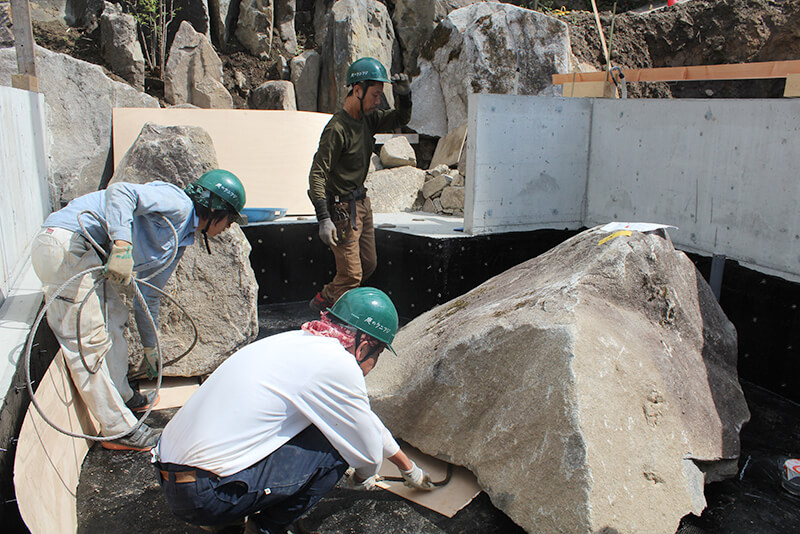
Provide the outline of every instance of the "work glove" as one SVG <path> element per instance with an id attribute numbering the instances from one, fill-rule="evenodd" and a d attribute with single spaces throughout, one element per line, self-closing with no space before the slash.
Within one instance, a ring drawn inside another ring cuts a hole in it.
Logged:
<path id="1" fill-rule="evenodd" d="M 411 92 L 410 84 L 410 80 L 408 76 L 404 73 L 399 73 L 391 76 L 391 81 L 393 85 L 393 89 L 396 94 L 401 95 L 407 95 Z"/>
<path id="2" fill-rule="evenodd" d="M 145 373 L 149 379 L 155 379 L 158 375 L 158 353 L 156 348 L 152 347 L 143 347 L 143 364 Z"/>
<path id="3" fill-rule="evenodd" d="M 404 480 L 404 484 L 408 487 L 423 490 L 431 490 L 435 488 L 431 480 L 430 475 L 420 468 L 412 461 L 412 467 L 408 470 L 401 470 L 401 473 Z"/>
<path id="4" fill-rule="evenodd" d="M 381 489 L 377 484 L 382 478 L 377 474 L 370 477 L 362 481 L 358 481 L 355 473 L 355 469 L 349 468 L 345 475 L 347 484 L 350 489 L 369 491 Z"/>
<path id="5" fill-rule="evenodd" d="M 125 241 L 117 241 L 113 245 L 103 273 L 110 281 L 123 285 L 129 285 L 132 279 L 133 273 L 134 261 L 132 255 L 132 244 Z"/>
<path id="6" fill-rule="evenodd" d="M 319 222 L 319 236 L 323 243 L 331 248 L 337 244 L 337 240 L 336 236 L 337 232 L 336 228 L 333 222 L 328 218 L 323 220 Z"/>

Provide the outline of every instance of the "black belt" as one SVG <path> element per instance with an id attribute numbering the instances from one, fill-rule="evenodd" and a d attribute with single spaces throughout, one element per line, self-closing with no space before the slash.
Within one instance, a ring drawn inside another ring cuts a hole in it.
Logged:
<path id="1" fill-rule="evenodd" d="M 350 193 L 344 194 L 335 194 L 327 193 L 329 212 L 332 217 L 335 211 L 333 206 L 338 203 L 349 202 L 349 216 L 353 230 L 357 230 L 356 222 L 357 222 L 356 206 L 355 202 L 366 198 L 367 194 L 367 189 L 361 186 Z"/>

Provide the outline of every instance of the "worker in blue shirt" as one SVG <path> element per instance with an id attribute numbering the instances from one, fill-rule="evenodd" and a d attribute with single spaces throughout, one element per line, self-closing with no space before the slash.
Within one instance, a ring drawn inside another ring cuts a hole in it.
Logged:
<path id="1" fill-rule="evenodd" d="M 228 171 L 217 169 L 208 172 L 184 189 L 168 183 L 156 181 L 144 184 L 116 183 L 103 190 L 81 196 L 47 218 L 32 244 L 31 261 L 48 301 L 61 289 L 47 310 L 48 323 L 60 344 L 64 358 L 79 394 L 99 424 L 101 436 L 123 436 L 113 440 L 100 442 L 105 448 L 117 450 L 149 450 L 157 441 L 159 433 L 143 424 L 131 432 L 138 420 L 134 413 L 144 412 L 157 401 L 154 392 L 146 396 L 132 390 L 127 380 L 128 348 L 123 334 L 128 318 L 128 310 L 120 294 L 135 275 L 162 289 L 176 267 L 186 247 L 194 242 L 196 233 L 202 234 L 209 254 L 208 236 L 214 237 L 241 220 L 240 214 L 245 202 L 245 191 L 239 179 Z M 150 377 L 157 373 L 156 335 L 146 311 L 137 302 L 134 308 L 143 348 L 145 366 Z M 159 293 L 141 283 L 138 287 L 158 328 Z M 64 288 L 65 283 L 80 273 L 106 264 L 104 268 L 78 276 Z M 104 276 L 113 283 L 102 283 L 93 291 L 98 278 Z M 76 324 L 79 312 L 81 320 L 79 331 Z"/>

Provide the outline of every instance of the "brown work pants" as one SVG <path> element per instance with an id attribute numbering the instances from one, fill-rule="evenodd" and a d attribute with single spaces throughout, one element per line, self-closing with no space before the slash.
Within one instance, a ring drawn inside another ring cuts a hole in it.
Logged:
<path id="1" fill-rule="evenodd" d="M 354 230 L 351 220 L 345 219 L 333 221 L 337 229 L 337 236 L 338 244 L 330 248 L 335 256 L 336 272 L 334 279 L 322 289 L 321 294 L 328 302 L 333 303 L 343 294 L 347 291 L 357 287 L 375 271 L 377 264 L 372 208 L 369 197 L 356 201 L 356 229 Z M 349 203 L 345 202 L 342 207 L 346 212 L 351 213 Z"/>

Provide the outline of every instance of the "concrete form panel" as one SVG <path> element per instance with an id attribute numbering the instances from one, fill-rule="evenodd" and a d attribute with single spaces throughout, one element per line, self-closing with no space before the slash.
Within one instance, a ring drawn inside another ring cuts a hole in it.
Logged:
<path id="1" fill-rule="evenodd" d="M 30 242 L 50 210 L 47 180 L 46 130 L 44 113 L 45 103 L 43 94 L 5 87 L 0 87 L 0 178 L 3 190 L 0 200 L 0 271 L 2 275 L 0 286 L 0 305 L 11 292 L 14 283 L 25 263 Z"/>
<path id="2" fill-rule="evenodd" d="M 469 96 L 469 129 L 467 145 L 467 172 L 465 198 L 465 231 L 474 234 L 509 231 L 521 231 L 542 228 L 577 228 L 581 225 L 586 187 L 591 107 L 591 100 L 544 97 L 477 94 Z"/>
<path id="3" fill-rule="evenodd" d="M 615 220 L 659 222 L 676 225 L 680 229 L 669 231 L 673 241 L 682 248 L 706 254 L 722 254 L 766 271 L 797 279 L 800 274 L 800 186 L 796 156 L 800 151 L 800 101 L 776 100 L 595 100 L 592 120 L 590 170 L 587 191 L 587 226 Z"/>

